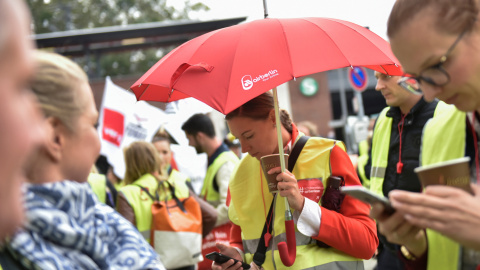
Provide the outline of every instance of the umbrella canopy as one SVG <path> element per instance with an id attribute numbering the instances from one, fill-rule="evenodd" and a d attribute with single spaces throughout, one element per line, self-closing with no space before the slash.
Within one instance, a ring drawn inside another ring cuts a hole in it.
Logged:
<path id="1" fill-rule="evenodd" d="M 328 18 L 295 18 L 293 19 L 264 19 L 233 26 L 210 32 L 191 40 L 176 48 L 160 60 L 131 87 L 138 100 L 167 102 L 189 97 L 193 97 L 226 114 L 253 98 L 279 85 L 295 78 L 319 72 L 350 66 L 362 66 L 391 75 L 402 75 L 398 61 L 391 52 L 389 43 L 366 28 L 347 21 Z"/>

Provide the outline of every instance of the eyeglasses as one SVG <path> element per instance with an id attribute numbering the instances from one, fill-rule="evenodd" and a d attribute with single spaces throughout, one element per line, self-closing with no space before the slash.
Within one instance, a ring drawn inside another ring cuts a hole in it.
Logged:
<path id="1" fill-rule="evenodd" d="M 427 68 L 420 72 L 418 76 L 405 75 L 404 78 L 400 79 L 398 82 L 399 85 L 408 91 L 417 94 L 422 94 L 421 89 L 412 85 L 419 85 L 423 82 L 427 83 L 433 86 L 444 86 L 450 82 L 450 76 L 446 70 L 444 69 L 443 65 L 447 60 L 449 56 L 453 50 L 467 31 L 463 31 L 447 51 L 440 59 L 438 63 Z"/>

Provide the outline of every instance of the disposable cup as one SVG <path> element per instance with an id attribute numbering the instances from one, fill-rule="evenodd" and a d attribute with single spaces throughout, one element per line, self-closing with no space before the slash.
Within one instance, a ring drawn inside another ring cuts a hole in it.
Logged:
<path id="1" fill-rule="evenodd" d="M 269 190 L 272 194 L 278 192 L 277 183 L 276 176 L 277 178 L 278 173 L 272 174 L 268 174 L 269 170 L 276 167 L 280 167 L 280 155 L 278 154 L 271 154 L 273 155 L 269 155 L 261 157 L 261 163 L 265 178 L 266 178 Z M 287 166 L 288 162 L 288 154 L 284 154 L 285 166 Z"/>
<path id="2" fill-rule="evenodd" d="M 415 168 L 414 171 L 418 176 L 421 182 L 424 187 L 431 185 L 445 185 L 457 187 L 462 189 L 470 193 L 473 193 L 470 186 L 470 169 L 469 165 L 470 157 L 464 157 L 462 158 L 456 159 L 420 167 Z"/>

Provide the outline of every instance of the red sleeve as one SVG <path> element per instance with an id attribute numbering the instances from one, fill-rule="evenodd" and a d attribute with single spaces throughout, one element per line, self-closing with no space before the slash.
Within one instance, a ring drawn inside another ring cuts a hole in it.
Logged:
<path id="1" fill-rule="evenodd" d="M 322 207 L 321 222 L 320 228 L 318 236 L 314 238 L 323 242 L 354 257 L 365 259 L 371 259 L 379 243 L 376 233 L 376 225 L 374 220 L 369 217 L 370 207 L 369 205 L 354 199 L 349 196 L 345 196 L 339 213 Z M 334 146 L 331 153 L 330 162 L 332 175 L 343 177 L 346 186 L 355 185 L 361 185 L 359 180 L 348 155 L 341 147 Z"/>
<path id="2" fill-rule="evenodd" d="M 230 246 L 239 248 L 240 249 L 243 251 L 243 244 L 241 236 L 241 227 L 232 223 L 230 237 Z"/>

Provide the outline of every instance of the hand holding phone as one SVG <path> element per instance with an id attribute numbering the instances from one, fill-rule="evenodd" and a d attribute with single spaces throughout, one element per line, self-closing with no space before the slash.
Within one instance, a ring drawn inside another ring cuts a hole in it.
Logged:
<path id="1" fill-rule="evenodd" d="M 390 214 L 394 214 L 395 210 L 391 205 L 389 201 L 386 197 L 380 196 L 363 187 L 364 186 L 343 186 L 345 187 L 341 187 L 341 192 L 367 203 L 371 205 L 374 203 L 379 203 L 383 205 L 385 209 L 385 213 Z"/>
<path id="2" fill-rule="evenodd" d="M 250 265 L 246 263 L 230 257 L 226 255 L 217 252 L 213 252 L 206 255 L 206 258 L 216 262 L 217 263 L 222 264 L 230 260 L 230 259 L 234 260 L 234 264 L 238 263 L 236 262 L 241 262 L 242 264 L 243 269 L 250 269 Z"/>

